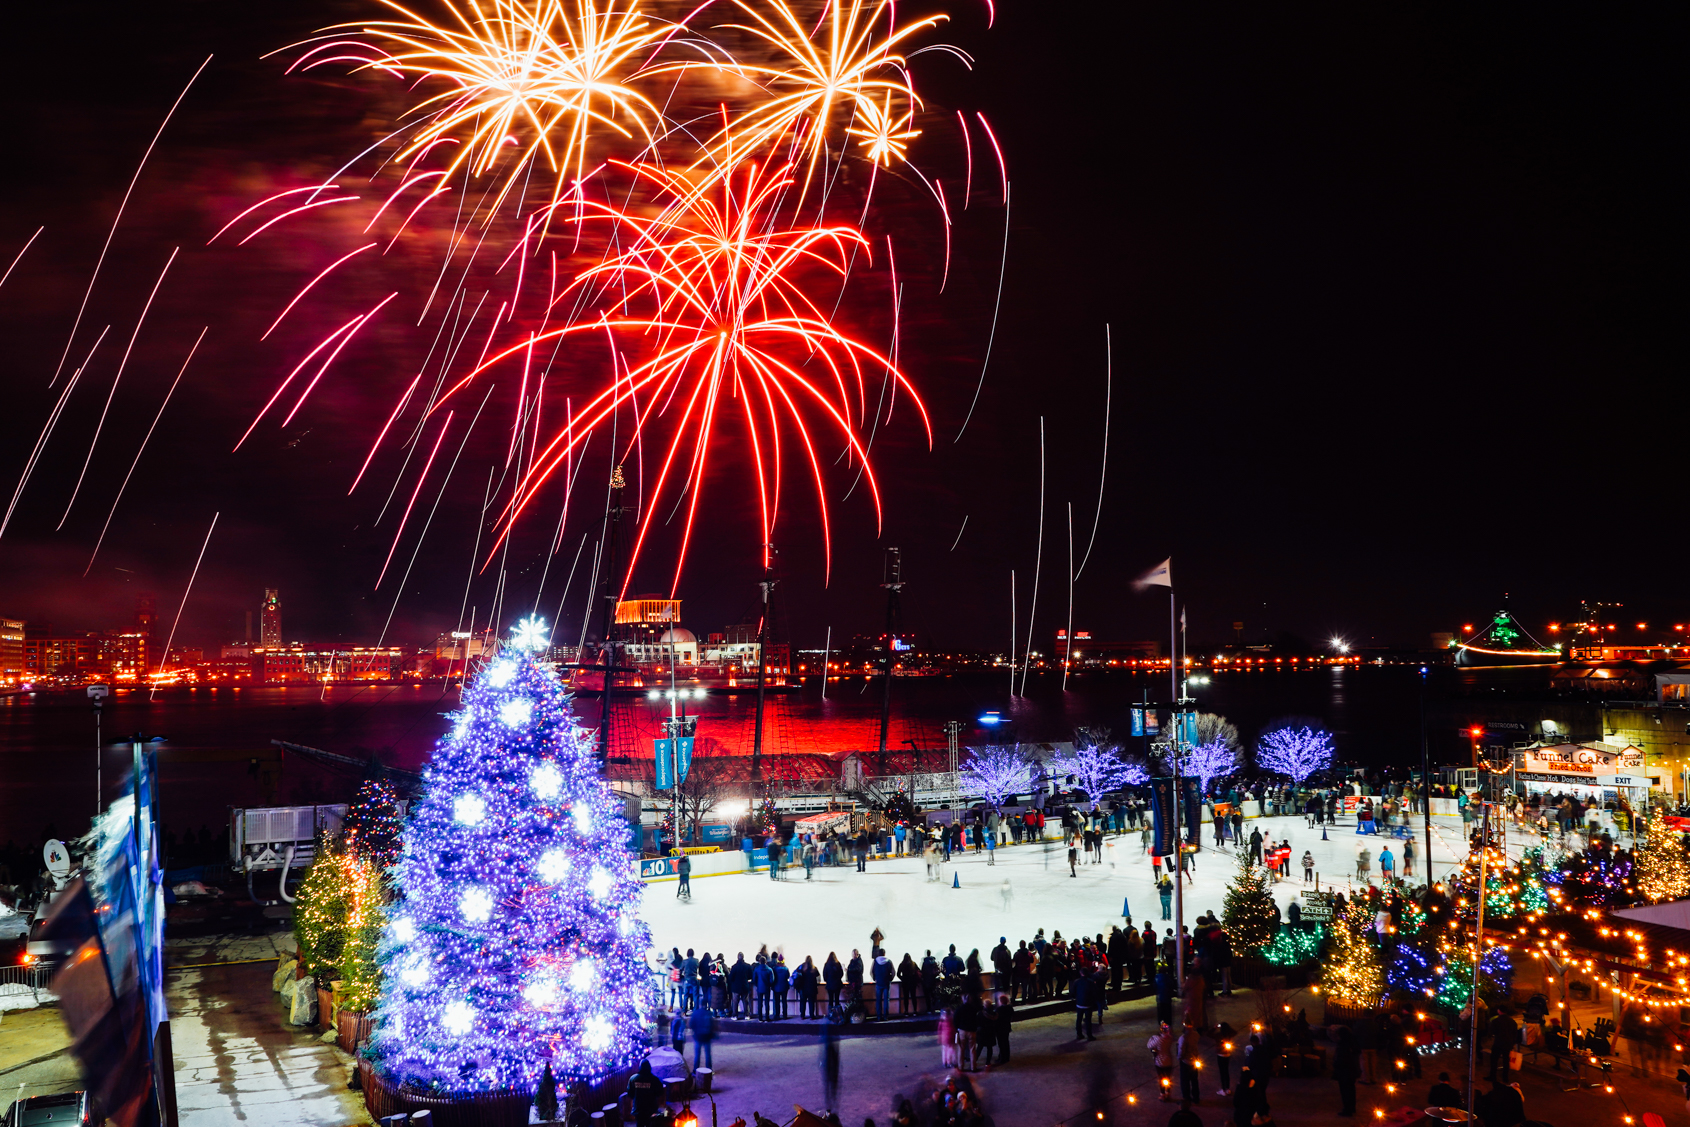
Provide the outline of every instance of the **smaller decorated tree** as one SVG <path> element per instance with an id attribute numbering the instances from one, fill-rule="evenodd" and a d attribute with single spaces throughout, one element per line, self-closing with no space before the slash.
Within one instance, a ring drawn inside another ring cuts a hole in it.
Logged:
<path id="1" fill-rule="evenodd" d="M 1090 798 L 1094 799 L 1131 783 L 1134 776 L 1134 766 L 1123 759 L 1117 748 L 1099 743 L 1084 743 L 1077 741 L 1073 751 L 1057 753 L 1051 760 L 1051 772 L 1058 776 L 1071 776 L 1075 782 Z M 1144 775 L 1140 768 L 1137 774 Z"/>
<path id="2" fill-rule="evenodd" d="M 1378 1004 L 1384 993 L 1386 982 L 1378 950 L 1369 935 L 1374 923 L 1374 912 L 1366 898 L 1358 896 L 1333 920 L 1331 940 L 1322 969 L 1322 985 L 1331 1003 L 1354 1010 L 1370 1009 Z"/>
<path id="3" fill-rule="evenodd" d="M 384 780 L 371 779 L 364 782 L 350 805 L 344 823 L 343 832 L 347 848 L 384 869 L 392 865 L 399 855 L 401 826 L 397 795 L 392 786 Z"/>
<path id="4" fill-rule="evenodd" d="M 1238 766 L 1236 753 L 1222 738 L 1199 744 L 1180 751 L 1178 767 L 1179 772 L 1182 776 L 1199 778 L 1203 794 L 1209 793 L 1213 780 L 1231 775 L 1236 771 Z M 1164 752 L 1164 759 L 1171 771 L 1172 767 L 1171 752 Z"/>
<path id="5" fill-rule="evenodd" d="M 1328 769 L 1333 762 L 1334 752 L 1329 733 L 1306 727 L 1283 727 L 1265 733 L 1257 743 L 1256 762 L 1260 768 L 1288 776 L 1300 786 L 1315 773 Z"/>
<path id="6" fill-rule="evenodd" d="M 1224 895 L 1222 923 L 1236 951 L 1252 952 L 1266 947 L 1272 942 L 1279 928 L 1278 911 L 1269 887 L 1267 869 L 1253 863 L 1247 853 L 1239 857 L 1238 872 Z"/>
<path id="7" fill-rule="evenodd" d="M 1652 903 L 1681 899 L 1690 894 L 1690 857 L 1682 843 L 1682 835 L 1668 826 L 1662 813 L 1657 809 L 1647 824 L 1644 842 L 1634 851 L 1635 861 L 1633 879 L 1636 890 Z"/>
<path id="8" fill-rule="evenodd" d="M 969 748 L 969 757 L 959 769 L 964 788 L 980 794 L 995 808 L 1001 808 L 1008 797 L 1028 789 L 1031 784 L 1032 758 L 1020 743 Z"/>

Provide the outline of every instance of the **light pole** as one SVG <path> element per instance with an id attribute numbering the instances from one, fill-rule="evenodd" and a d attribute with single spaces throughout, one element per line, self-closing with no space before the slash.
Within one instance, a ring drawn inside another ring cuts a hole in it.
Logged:
<path id="1" fill-rule="evenodd" d="M 1429 767 L 1429 752 L 1425 698 L 1428 667 L 1423 665 L 1420 670 L 1420 707 L 1423 808 L 1424 832 L 1426 845 L 1425 860 L 1425 870 L 1428 890 L 1433 887 L 1432 853 L 1432 829 L 1430 805 L 1432 794 Z"/>
<path id="2" fill-rule="evenodd" d="M 696 729 L 697 717 L 687 718 L 685 701 L 690 697 L 702 700 L 707 692 L 701 687 L 690 689 L 673 687 L 668 690 L 651 689 L 648 693 L 648 699 L 654 701 L 666 698 L 669 702 L 671 715 L 663 724 L 670 760 L 672 788 L 671 812 L 675 830 L 675 841 L 678 848 L 683 838 L 682 825 L 684 814 L 682 803 L 679 758 L 679 739 L 692 737 Z"/>
<path id="3" fill-rule="evenodd" d="M 102 732 L 103 702 L 110 692 L 109 684 L 94 684 L 87 687 L 86 694 L 92 700 L 96 726 L 96 803 L 95 814 L 96 818 L 101 814 L 103 802 L 103 751 Z"/>

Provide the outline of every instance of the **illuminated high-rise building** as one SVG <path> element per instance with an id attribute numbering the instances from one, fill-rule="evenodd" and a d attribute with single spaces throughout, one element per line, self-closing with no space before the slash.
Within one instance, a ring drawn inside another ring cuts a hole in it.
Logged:
<path id="1" fill-rule="evenodd" d="M 261 611 L 261 644 L 265 646 L 279 646 L 282 640 L 279 595 L 278 589 L 266 588 Z"/>

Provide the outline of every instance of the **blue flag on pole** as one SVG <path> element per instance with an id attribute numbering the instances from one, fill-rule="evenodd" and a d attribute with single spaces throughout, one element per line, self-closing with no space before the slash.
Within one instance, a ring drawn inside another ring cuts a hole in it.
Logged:
<path id="1" fill-rule="evenodd" d="M 654 743 L 655 755 L 655 790 L 671 790 L 675 785 L 672 739 L 655 739 Z"/>
<path id="2" fill-rule="evenodd" d="M 677 785 L 685 785 L 693 755 L 694 737 L 685 736 L 676 738 Z"/>

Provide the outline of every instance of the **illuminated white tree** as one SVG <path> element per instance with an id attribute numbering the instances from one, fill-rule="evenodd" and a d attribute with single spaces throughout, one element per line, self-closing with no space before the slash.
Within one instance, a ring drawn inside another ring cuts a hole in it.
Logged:
<path id="1" fill-rule="evenodd" d="M 1072 752 L 1058 752 L 1051 760 L 1051 772 L 1058 776 L 1071 776 L 1092 799 L 1129 784 L 1136 769 L 1142 783 L 1146 774 L 1143 769 L 1123 760 L 1118 749 L 1093 743 L 1077 742 Z"/>
<path id="2" fill-rule="evenodd" d="M 1265 733 L 1257 743 L 1256 762 L 1259 767 L 1288 776 L 1300 784 L 1312 775 L 1331 766 L 1334 756 L 1330 734 L 1307 727 L 1285 727 Z"/>
<path id="3" fill-rule="evenodd" d="M 1213 780 L 1225 777 L 1235 772 L 1238 766 L 1236 753 L 1221 739 L 1213 742 L 1200 744 L 1183 751 L 1179 758 L 1179 772 L 1182 776 L 1199 778 L 1203 792 L 1207 793 Z M 1164 761 L 1167 762 L 1167 754 L 1164 750 Z"/>
<path id="4" fill-rule="evenodd" d="M 958 769 L 965 788 L 983 795 L 994 808 L 1000 808 L 1009 796 L 1031 788 L 1033 757 L 1024 745 L 1017 743 L 968 749 L 970 757 Z"/>

